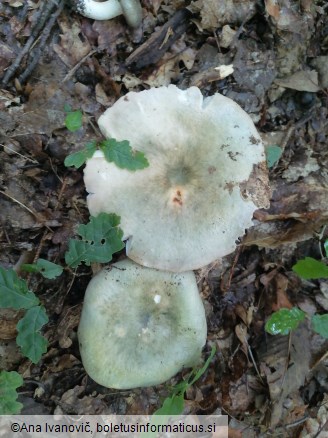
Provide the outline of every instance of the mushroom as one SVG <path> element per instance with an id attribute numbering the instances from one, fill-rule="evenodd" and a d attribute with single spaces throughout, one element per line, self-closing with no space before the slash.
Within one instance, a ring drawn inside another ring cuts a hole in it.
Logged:
<path id="1" fill-rule="evenodd" d="M 122 14 L 124 15 L 127 22 L 131 27 L 137 27 L 140 25 L 142 18 L 142 9 L 139 0 L 109 0 L 101 2 L 94 0 L 74 0 L 76 10 L 81 14 L 89 18 L 92 18 L 96 20 L 108 20 Z"/>
<path id="2" fill-rule="evenodd" d="M 99 118 L 98 124 L 105 137 L 129 141 L 132 148 L 144 152 L 150 164 L 147 168 L 134 172 L 122 169 L 107 161 L 101 151 L 97 151 L 87 162 L 84 175 L 85 185 L 89 194 L 87 200 L 89 210 L 92 216 L 104 212 L 114 212 L 121 216 L 121 225 L 125 235 L 127 256 L 141 265 L 164 270 L 179 272 L 198 269 L 234 251 L 237 240 L 252 223 L 253 212 L 258 208 L 267 207 L 270 194 L 263 144 L 251 119 L 234 101 L 217 93 L 204 99 L 197 86 L 182 91 L 173 85 L 138 92 L 130 92 L 120 99 Z"/>
<path id="3" fill-rule="evenodd" d="M 199 295 L 195 278 L 193 272 L 176 274 L 142 267 L 127 259 L 100 271 L 91 281 L 87 288 L 78 333 L 82 363 L 91 378 L 103 386 L 120 389 L 128 389 L 159 384 L 169 379 L 183 368 L 197 364 L 200 358 L 202 348 L 206 340 L 206 319 L 203 305 Z"/>

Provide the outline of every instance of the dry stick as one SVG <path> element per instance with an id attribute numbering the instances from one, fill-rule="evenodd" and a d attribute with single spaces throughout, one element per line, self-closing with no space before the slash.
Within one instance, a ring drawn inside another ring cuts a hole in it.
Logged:
<path id="1" fill-rule="evenodd" d="M 99 49 L 93 49 L 87 53 L 73 68 L 69 71 L 63 80 L 63 82 L 65 82 L 72 78 L 72 77 L 82 64 L 91 56 L 95 53 L 98 52 Z"/>
<path id="2" fill-rule="evenodd" d="M 5 192 L 1 190 L 0 189 L 0 194 L 1 194 L 10 199 L 14 202 L 21 206 L 21 207 L 25 209 L 38 220 L 39 220 L 37 213 L 32 210 L 24 204 L 15 198 Z"/>
<path id="3" fill-rule="evenodd" d="M 37 261 L 40 255 L 43 244 L 49 234 L 49 231 L 47 230 L 46 229 L 43 233 L 42 237 L 32 261 L 32 262 L 34 265 Z M 33 273 L 29 272 L 27 276 L 26 281 L 29 287 L 31 280 L 31 274 Z"/>
<path id="4" fill-rule="evenodd" d="M 49 16 L 54 5 L 57 6 L 56 0 L 51 0 L 43 3 L 41 10 L 36 13 L 36 23 L 32 30 L 31 34 L 27 41 L 25 45 L 17 57 L 12 65 L 8 68 L 4 77 L 2 80 L 2 86 L 6 86 L 9 81 L 12 77 L 20 65 L 23 58 L 29 51 L 31 47 L 35 41 L 40 31 L 44 25 L 48 17 Z"/>
<path id="5" fill-rule="evenodd" d="M 41 35 L 40 42 L 37 48 L 33 53 L 33 59 L 25 70 L 18 78 L 20 84 L 24 83 L 30 75 L 36 66 L 42 54 L 42 50 L 44 47 L 50 34 L 50 32 L 54 25 L 58 17 L 62 11 L 64 6 L 64 0 L 61 0 L 58 6 L 58 8 L 44 28 Z"/>
<path id="6" fill-rule="evenodd" d="M 242 247 L 242 243 L 241 245 L 237 247 L 237 250 L 231 267 L 230 270 L 228 281 L 226 285 L 222 285 L 225 286 L 222 288 L 224 293 L 229 290 L 232 280 L 234 272 L 234 270 L 236 266 L 241 252 Z"/>
<path id="7" fill-rule="evenodd" d="M 16 154 L 21 157 L 27 160 L 28 161 L 32 162 L 32 163 L 37 165 L 40 166 L 40 162 L 39 164 L 38 161 L 30 158 L 16 151 L 8 146 L 4 144 L 0 143 L 0 147 L 1 145 L 4 149 L 4 151 L 8 150 L 13 153 Z"/>
<path id="8" fill-rule="evenodd" d="M 36 24 L 34 28 L 32 28 L 32 32 L 25 45 L 19 54 L 16 58 L 13 64 L 8 68 L 4 77 L 2 81 L 2 85 L 5 86 L 9 81 L 19 66 L 23 58 L 28 52 L 35 40 L 35 33 L 37 34 L 43 25 L 42 15 L 44 10 L 46 6 L 46 3 L 44 3 L 42 8 L 36 12 L 35 17 Z"/>
<path id="9" fill-rule="evenodd" d="M 39 222 L 40 224 L 40 219 L 38 213 L 34 211 L 18 200 L 5 192 L 1 190 L 0 189 L 0 194 L 10 199 L 14 202 L 21 206 L 23 208 L 27 210 L 30 214 L 34 216 L 38 223 Z M 51 228 L 46 224 L 42 224 L 51 232 L 52 232 Z"/>
<path id="10" fill-rule="evenodd" d="M 252 350 L 246 338 L 246 336 L 244 336 L 244 339 L 247 345 L 248 352 L 254 367 L 257 374 L 260 380 L 263 385 L 265 384 L 263 379 L 261 375 L 258 367 L 252 352 Z"/>

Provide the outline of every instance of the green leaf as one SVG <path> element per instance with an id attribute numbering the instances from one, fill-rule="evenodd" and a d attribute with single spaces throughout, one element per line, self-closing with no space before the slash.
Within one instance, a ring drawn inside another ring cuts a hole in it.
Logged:
<path id="1" fill-rule="evenodd" d="M 0 415 L 13 415 L 19 413 L 23 407 L 22 403 L 17 402 L 18 395 L 16 389 L 23 385 L 23 379 L 20 374 L 14 371 L 0 371 Z"/>
<path id="2" fill-rule="evenodd" d="M 189 384 L 189 386 L 193 385 L 205 372 L 209 366 L 216 352 L 216 348 L 213 344 L 210 355 L 203 366 L 198 370 L 193 370 L 192 375 L 194 374 L 194 376 Z"/>
<path id="3" fill-rule="evenodd" d="M 44 324 L 48 323 L 48 317 L 43 307 L 39 306 L 35 306 L 27 311 L 22 319 L 18 322 L 17 327 L 18 334 L 16 339 L 17 345 L 21 346 L 22 353 L 34 363 L 36 363 L 41 359 L 42 354 L 46 352 L 48 343 L 46 339 L 39 333 Z"/>
<path id="4" fill-rule="evenodd" d="M 180 382 L 172 388 L 171 392 L 171 396 L 167 397 L 164 401 L 162 407 L 155 411 L 153 415 L 178 415 L 182 414 L 184 407 L 184 399 L 185 393 L 189 387 L 193 385 L 205 372 L 209 366 L 211 361 L 214 356 L 217 348 L 213 345 L 210 355 L 203 366 L 200 369 L 196 368 L 192 370 L 187 379 L 187 380 Z"/>
<path id="5" fill-rule="evenodd" d="M 269 333 L 273 335 L 278 335 L 276 334 L 284 335 L 288 335 L 290 331 L 296 329 L 301 321 L 305 320 L 305 313 L 301 310 L 295 307 L 291 309 L 282 308 L 278 311 L 273 313 L 265 325 L 265 330 Z"/>
<path id="6" fill-rule="evenodd" d="M 28 309 L 39 304 L 39 300 L 38 299 L 33 292 L 29 290 L 27 284 L 25 280 L 19 278 L 16 272 L 12 269 L 7 270 L 0 266 L 0 307 L 5 308 L 24 309 Z"/>
<path id="7" fill-rule="evenodd" d="M 63 271 L 63 267 L 54 263 L 48 261 L 44 259 L 40 258 L 35 264 L 26 264 L 22 265 L 22 270 L 24 271 L 31 272 L 35 272 L 39 273 L 44 277 L 48 279 L 53 279 L 61 275 Z"/>
<path id="8" fill-rule="evenodd" d="M 72 109 L 70 105 L 66 103 L 64 105 L 64 110 L 67 114 L 68 113 L 72 112 Z"/>
<path id="9" fill-rule="evenodd" d="M 181 415 L 184 409 L 184 396 L 185 392 L 183 392 L 178 395 L 174 395 L 165 399 L 161 408 L 160 408 L 153 413 L 153 415 Z"/>
<path id="10" fill-rule="evenodd" d="M 313 279 L 328 278 L 328 266 L 321 262 L 317 260 L 310 257 L 306 257 L 306 258 L 297 262 L 292 268 L 294 272 L 298 274 L 301 278 L 306 279 Z"/>
<path id="11" fill-rule="evenodd" d="M 328 314 L 324 314 L 322 315 L 314 314 L 311 321 L 312 323 L 312 327 L 315 332 L 319 334 L 324 338 L 328 339 Z"/>
<path id="12" fill-rule="evenodd" d="M 148 161 L 143 153 L 138 151 L 134 151 L 126 140 L 120 142 L 113 139 L 108 139 L 100 143 L 99 147 L 102 151 L 107 161 L 113 162 L 120 168 L 127 169 L 132 171 L 145 168 L 149 166 L 149 162 Z"/>
<path id="13" fill-rule="evenodd" d="M 21 266 L 21 270 L 25 272 L 34 273 L 39 273 L 41 269 L 37 264 L 24 264 Z"/>
<path id="14" fill-rule="evenodd" d="M 113 253 L 117 252 L 124 248 L 124 243 L 122 242 L 123 232 L 118 226 L 120 222 L 120 217 L 114 214 L 101 213 L 96 217 L 91 216 L 89 224 L 84 225 L 80 225 L 78 229 L 78 234 L 81 236 L 82 240 L 71 239 L 69 242 L 69 249 L 65 255 L 65 260 L 67 264 L 73 268 L 75 268 L 82 262 L 89 266 L 91 262 L 106 263 L 111 261 Z"/>
<path id="15" fill-rule="evenodd" d="M 68 130 L 72 132 L 74 132 L 81 128 L 82 126 L 82 119 L 83 115 L 81 111 L 80 110 L 76 110 L 78 111 L 69 112 L 66 117 L 65 120 L 65 125 Z"/>
<path id="16" fill-rule="evenodd" d="M 79 168 L 87 161 L 87 159 L 91 158 L 97 149 L 96 142 L 94 141 L 92 142 L 87 143 L 85 149 L 69 155 L 65 158 L 64 165 L 67 167 L 74 167 L 78 169 Z"/>
<path id="17" fill-rule="evenodd" d="M 271 145 L 266 148 L 267 164 L 269 168 L 272 168 L 279 160 L 282 154 L 282 148 L 276 145 Z"/>

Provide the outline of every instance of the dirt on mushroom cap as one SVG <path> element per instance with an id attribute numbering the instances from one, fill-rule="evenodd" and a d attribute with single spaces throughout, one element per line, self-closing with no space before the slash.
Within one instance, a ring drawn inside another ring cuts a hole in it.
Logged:
<path id="1" fill-rule="evenodd" d="M 99 154 L 88 161 L 85 171 L 85 182 L 88 193 L 88 207 L 93 216 L 103 211 L 118 213 L 121 217 L 121 225 L 127 239 L 127 256 L 142 265 L 170 271 L 183 271 L 197 269 L 235 250 L 235 242 L 252 223 L 253 212 L 260 207 L 267 207 L 269 194 L 263 145 L 251 119 L 235 102 L 219 94 L 204 99 L 199 89 L 194 87 L 182 91 L 173 85 L 136 93 L 131 92 L 119 100 L 101 116 L 98 123 L 104 135 L 119 140 L 129 140 L 132 147 L 145 153 L 150 164 L 148 168 L 135 172 L 119 169 L 107 161 Z M 261 187 L 252 192 L 247 184 L 250 177 L 254 178 L 254 168 L 258 171 Z"/>

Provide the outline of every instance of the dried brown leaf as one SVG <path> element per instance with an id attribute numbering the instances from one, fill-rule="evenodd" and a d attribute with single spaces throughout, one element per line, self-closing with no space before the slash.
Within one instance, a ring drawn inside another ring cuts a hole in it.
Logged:
<path id="1" fill-rule="evenodd" d="M 276 295 L 276 302 L 272 304 L 272 311 L 276 311 L 282 308 L 286 308 L 291 309 L 293 306 L 288 297 L 287 292 L 289 281 L 287 277 L 282 274 L 278 273 L 277 274 L 274 278 Z"/>
<path id="2" fill-rule="evenodd" d="M 318 75 L 317 71 L 313 70 L 303 70 L 295 73 L 288 77 L 279 79 L 274 79 L 276 84 L 282 87 L 291 89 L 299 91 L 304 91 L 311 92 L 315 93 L 320 90 L 318 79 Z"/>
<path id="3" fill-rule="evenodd" d="M 263 348 L 265 352 L 259 352 L 260 366 L 262 372 L 266 377 L 269 388 L 271 401 L 273 402 L 273 406 L 270 423 L 272 427 L 276 426 L 281 419 L 283 405 L 286 397 L 299 389 L 303 385 L 310 368 L 310 344 L 309 329 L 304 323 L 291 333 L 291 341 L 290 345 L 288 336 L 269 336 L 267 342 Z"/>
<path id="4" fill-rule="evenodd" d="M 189 7 L 192 12 L 200 12 L 201 16 L 201 25 L 204 30 L 214 30 L 226 24 L 241 24 L 244 20 L 249 19 L 253 16 L 256 10 L 256 0 L 228 0 L 224 1 L 220 0 L 199 0 L 192 3 L 190 7 Z"/>
<path id="5" fill-rule="evenodd" d="M 61 44 L 54 44 L 54 50 L 67 67 L 73 68 L 78 62 L 90 52 L 91 48 L 87 39 L 82 35 L 80 25 L 75 21 L 69 20 L 69 17 L 65 14 L 60 14 L 62 15 L 58 18 L 58 22 L 61 30 Z"/>

